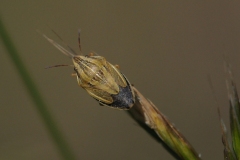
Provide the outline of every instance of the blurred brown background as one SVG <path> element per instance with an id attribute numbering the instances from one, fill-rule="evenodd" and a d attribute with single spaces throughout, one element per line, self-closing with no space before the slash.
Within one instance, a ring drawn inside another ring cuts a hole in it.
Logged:
<path id="1" fill-rule="evenodd" d="M 113 64 L 119 64 L 122 71 L 134 85 L 160 109 L 176 126 L 185 136 L 205 160 L 223 159 L 222 144 L 216 105 L 207 80 L 207 74 L 211 76 L 218 100 L 225 122 L 228 123 L 228 103 L 223 66 L 223 55 L 226 54 L 233 67 L 236 81 L 240 87 L 239 59 L 240 21 L 240 1 L 200 1 L 196 2 L 136 1 L 71 1 L 56 0 L 36 2 L 29 0 L 16 1 L 2 0 L 0 4 L 1 15 L 25 63 L 50 107 L 55 119 L 78 158 L 85 160 L 90 159 L 141 160 L 174 159 L 161 145 L 152 138 L 129 117 L 125 112 L 102 107 L 77 85 L 76 79 L 71 77 L 72 68 L 65 67 L 45 70 L 44 67 L 56 64 L 69 64 L 73 63 L 36 32 L 37 28 L 53 39 L 59 40 L 47 26 L 49 26 L 59 33 L 68 44 L 78 51 L 77 30 L 81 28 L 81 39 L 82 49 L 85 54 L 94 51 L 103 56 Z M 28 159 L 41 160 L 60 159 L 59 155 L 23 85 L 5 50 L 1 43 L 0 48 L 1 87 L 0 94 L 0 160 L 24 160 Z"/>

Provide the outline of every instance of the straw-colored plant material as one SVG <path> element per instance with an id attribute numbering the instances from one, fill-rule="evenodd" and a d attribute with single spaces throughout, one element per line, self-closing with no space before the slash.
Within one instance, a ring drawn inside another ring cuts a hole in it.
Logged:
<path id="1" fill-rule="evenodd" d="M 160 139 L 172 150 L 177 154 L 179 158 L 186 160 L 200 160 L 200 158 L 196 151 L 194 149 L 189 143 L 183 136 L 173 125 L 156 107 L 151 101 L 147 99 L 134 87 L 133 88 L 136 96 L 136 100 L 135 104 L 131 110 L 129 110 L 129 111 L 133 118 L 137 120 L 139 122 L 145 124 L 156 132 Z"/>

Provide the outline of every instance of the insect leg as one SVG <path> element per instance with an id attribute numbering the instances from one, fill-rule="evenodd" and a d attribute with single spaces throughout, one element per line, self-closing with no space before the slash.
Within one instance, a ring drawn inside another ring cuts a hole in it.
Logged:
<path id="1" fill-rule="evenodd" d="M 94 53 L 92 52 L 91 51 L 88 55 L 89 57 L 94 56 Z"/>
<path id="2" fill-rule="evenodd" d="M 71 76 L 76 77 L 77 77 L 77 73 L 72 73 Z"/>
<path id="3" fill-rule="evenodd" d="M 120 67 L 117 63 L 116 65 L 113 65 L 118 69 L 120 69 Z"/>

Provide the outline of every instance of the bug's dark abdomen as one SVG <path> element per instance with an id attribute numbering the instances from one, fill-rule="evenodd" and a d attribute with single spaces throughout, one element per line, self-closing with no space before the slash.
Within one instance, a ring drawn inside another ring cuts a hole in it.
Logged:
<path id="1" fill-rule="evenodd" d="M 133 92 L 131 86 L 130 82 L 128 81 L 124 74 L 122 74 L 126 81 L 127 85 L 126 87 L 121 87 L 123 86 L 118 85 L 119 89 L 119 93 L 114 95 L 113 93 L 111 96 L 113 100 L 113 103 L 109 104 L 107 104 L 97 99 L 95 100 L 99 101 L 99 104 L 123 110 L 127 110 L 131 108 L 134 105 L 135 101 L 135 97 Z"/>
<path id="2" fill-rule="evenodd" d="M 134 98 L 132 92 L 132 91 L 129 85 L 125 86 L 127 87 L 123 87 L 119 86 L 119 93 L 115 95 L 112 95 L 113 101 L 113 103 L 109 104 L 110 106 L 115 107 L 121 109 L 129 109 L 133 106 L 134 102 Z"/>
<path id="3" fill-rule="evenodd" d="M 119 86 L 119 93 L 115 95 L 111 95 L 111 96 L 113 99 L 113 103 L 109 104 L 107 104 L 105 103 L 96 99 L 98 101 L 99 101 L 99 104 L 123 110 L 127 110 L 131 108 L 134 105 L 135 101 L 135 95 L 134 97 L 133 92 L 130 86 L 129 82 L 123 74 L 124 78 L 125 77 L 127 84 L 127 85 L 128 86 L 124 87 Z"/>

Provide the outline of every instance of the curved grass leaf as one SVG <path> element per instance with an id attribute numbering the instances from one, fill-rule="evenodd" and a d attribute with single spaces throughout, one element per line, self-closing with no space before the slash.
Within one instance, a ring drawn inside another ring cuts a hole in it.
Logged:
<path id="1" fill-rule="evenodd" d="M 47 106 L 36 86 L 31 76 L 27 70 L 27 68 L 19 55 L 20 55 L 14 45 L 11 38 L 10 37 L 0 17 L 0 39 L 2 40 L 3 44 L 6 49 L 8 53 L 8 55 L 16 69 L 19 74 L 20 78 L 21 78 L 23 83 L 27 90 L 31 99 L 35 105 L 37 110 L 45 125 L 45 126 L 56 145 L 61 154 L 63 158 L 67 160 L 71 160 L 75 159 L 73 154 L 69 147 L 64 139 L 62 134 L 58 128 L 55 121 L 54 121 L 52 116 L 49 111 Z"/>

